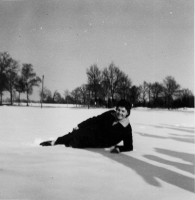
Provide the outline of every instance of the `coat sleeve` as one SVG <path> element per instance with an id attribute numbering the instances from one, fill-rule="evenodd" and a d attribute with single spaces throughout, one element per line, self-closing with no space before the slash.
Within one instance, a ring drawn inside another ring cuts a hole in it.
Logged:
<path id="1" fill-rule="evenodd" d="M 117 148 L 119 148 L 120 152 L 132 151 L 133 149 L 133 142 L 132 133 L 132 129 L 130 125 L 128 125 L 125 129 L 124 133 L 123 134 L 123 146 L 121 145 L 114 146 Z"/>
<path id="2" fill-rule="evenodd" d="M 112 111 L 108 111 L 102 114 L 88 119 L 84 121 L 79 124 L 78 125 L 79 128 L 90 126 L 94 124 L 102 124 L 100 123 L 104 122 L 104 120 L 107 116 L 108 114 L 109 116 Z"/>

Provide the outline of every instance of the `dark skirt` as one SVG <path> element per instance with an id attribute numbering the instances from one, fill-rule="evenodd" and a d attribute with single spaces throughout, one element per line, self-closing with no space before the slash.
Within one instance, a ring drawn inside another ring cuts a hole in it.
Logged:
<path id="1" fill-rule="evenodd" d="M 104 148 L 109 146 L 107 143 L 107 139 L 102 136 L 102 132 L 98 131 L 98 128 L 96 127 L 86 127 L 84 128 L 80 128 L 69 133 L 68 134 L 61 137 L 58 137 L 54 145 L 63 144 L 67 147 L 80 148 Z"/>

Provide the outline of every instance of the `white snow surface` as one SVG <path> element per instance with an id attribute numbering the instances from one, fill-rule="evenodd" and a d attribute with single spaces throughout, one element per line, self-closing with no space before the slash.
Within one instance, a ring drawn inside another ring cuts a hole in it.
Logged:
<path id="1" fill-rule="evenodd" d="M 51 147 L 43 147 L 38 144 L 45 140 L 54 139 L 67 133 L 73 129 L 78 123 L 88 118 L 105 112 L 107 109 L 102 109 L 74 107 L 42 107 L 34 107 L 0 106 L 0 168 L 0 199 L 44 199 L 51 200 L 55 199 L 82 200 L 149 200 L 191 200 L 195 198 L 194 186 L 194 110 L 165 110 L 157 109 L 155 110 L 142 108 L 132 109 L 129 119 L 133 130 L 134 151 L 117 154 L 112 154 L 108 151 L 104 149 L 79 149 L 67 148 L 62 145 Z"/>

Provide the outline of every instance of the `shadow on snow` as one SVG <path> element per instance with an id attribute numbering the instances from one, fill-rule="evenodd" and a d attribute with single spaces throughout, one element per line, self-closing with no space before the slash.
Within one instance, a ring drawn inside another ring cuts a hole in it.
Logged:
<path id="1" fill-rule="evenodd" d="M 160 128 L 165 129 L 163 128 L 179 131 L 191 133 L 195 133 L 195 131 L 194 127 L 190 127 L 180 126 L 176 126 L 164 124 L 160 125 L 153 125 L 143 124 L 135 123 L 138 125 L 150 126 L 151 127 Z"/>
<path id="2" fill-rule="evenodd" d="M 194 143 L 194 137 L 179 135 L 181 136 L 177 135 L 175 135 L 175 136 L 179 136 L 178 137 L 174 137 L 174 136 L 174 134 L 170 134 L 172 133 L 168 134 L 173 136 L 167 137 L 157 135 L 147 134 L 149 133 L 137 132 L 133 132 L 135 133 L 141 135 L 139 136 L 148 137 L 160 139 L 170 139 L 182 142 L 190 143 Z"/>
<path id="3" fill-rule="evenodd" d="M 162 167 L 157 166 L 127 155 L 125 154 L 112 154 L 102 149 L 86 149 L 86 150 L 97 153 L 101 154 L 106 157 L 115 161 L 133 170 L 138 174 L 149 184 L 157 187 L 161 187 L 160 183 L 158 182 L 156 178 L 160 179 L 163 181 L 173 185 L 190 192 L 194 192 L 194 179 L 178 173 Z M 156 149 L 157 152 L 172 155 L 176 157 L 178 156 L 184 158 L 184 160 L 191 160 L 193 155 L 176 152 L 160 149 Z M 177 167 L 183 170 L 185 166 L 181 164 L 172 162 L 168 162 L 165 160 L 157 158 L 159 157 L 154 157 L 150 155 L 146 155 L 145 157 L 151 160 L 154 160 L 163 163 L 176 166 Z M 187 166 L 187 170 L 184 171 L 187 171 L 192 172 L 192 166 L 190 165 L 191 166 Z"/>

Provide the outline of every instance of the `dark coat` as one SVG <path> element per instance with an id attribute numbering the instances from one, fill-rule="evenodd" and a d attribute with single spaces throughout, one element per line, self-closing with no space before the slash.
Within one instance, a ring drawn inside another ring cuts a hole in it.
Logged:
<path id="1" fill-rule="evenodd" d="M 115 112 L 116 111 L 112 110 L 104 113 L 100 115 L 86 120 L 79 124 L 78 125 L 79 129 L 72 132 L 64 136 L 57 139 L 56 144 L 65 144 L 66 146 L 70 146 L 74 148 L 107 148 L 113 146 L 118 147 L 120 151 L 120 152 L 129 151 L 133 150 L 133 146 L 132 133 L 131 125 L 129 124 L 125 127 L 120 123 L 113 125 L 113 122 L 115 122 L 115 118 L 114 116 Z M 123 140 L 123 145 L 119 146 L 120 145 L 116 145 Z"/>

